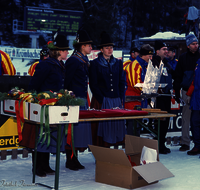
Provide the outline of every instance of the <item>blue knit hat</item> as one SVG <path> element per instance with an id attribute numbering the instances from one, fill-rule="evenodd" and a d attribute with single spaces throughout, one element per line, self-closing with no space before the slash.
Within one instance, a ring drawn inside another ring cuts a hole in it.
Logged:
<path id="1" fill-rule="evenodd" d="M 195 42 L 198 42 L 198 40 L 194 34 L 190 34 L 186 36 L 186 44 L 188 47 L 191 43 Z"/>

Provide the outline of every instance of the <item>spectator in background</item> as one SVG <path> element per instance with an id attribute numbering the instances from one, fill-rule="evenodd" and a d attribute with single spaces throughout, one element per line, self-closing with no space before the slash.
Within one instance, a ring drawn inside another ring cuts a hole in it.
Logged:
<path id="1" fill-rule="evenodd" d="M 125 67 L 130 63 L 134 61 L 139 54 L 139 50 L 137 48 L 133 47 L 134 48 L 131 48 L 130 52 L 130 56 L 129 60 L 128 60 L 123 63 L 123 67 L 125 71 Z"/>
<path id="2" fill-rule="evenodd" d="M 100 109 L 109 109 L 118 107 L 122 109 L 122 101 L 124 93 L 125 85 L 125 76 L 123 68 L 123 64 L 121 60 L 116 59 L 113 55 L 113 48 L 114 44 L 110 37 L 109 33 L 102 32 L 101 36 L 100 53 L 98 54 L 98 58 L 94 59 L 90 64 L 89 75 L 89 82 L 91 91 L 93 95 L 91 103 L 91 108 Z M 113 120 L 111 121 L 103 121 L 99 122 L 93 122 L 92 127 L 93 144 L 106 147 L 110 147 L 111 145 L 124 144 L 125 134 L 125 125 L 124 120 Z"/>
<path id="3" fill-rule="evenodd" d="M 16 70 L 12 62 L 11 61 L 9 54 L 6 53 L 0 50 L 0 64 L 1 62 L 0 67 L 0 75 L 4 75 L 5 74 L 10 75 L 14 75 L 16 74 Z"/>
<path id="4" fill-rule="evenodd" d="M 155 55 L 154 55 L 152 60 L 154 68 L 156 65 L 159 69 L 160 63 L 162 61 L 164 65 L 162 73 L 160 80 L 160 83 L 164 83 L 168 85 L 164 88 L 157 89 L 159 94 L 163 94 L 163 96 L 157 97 L 156 100 L 156 108 L 158 108 L 162 110 L 163 111 L 167 111 L 169 114 L 171 110 L 171 94 L 170 90 L 172 89 L 172 72 L 173 70 L 171 66 L 168 62 L 166 58 L 167 58 L 168 50 L 167 45 L 161 40 L 159 40 L 155 41 Z M 166 119 L 160 121 L 160 132 L 159 149 L 159 153 L 162 154 L 166 154 L 171 152 L 170 149 L 165 146 L 165 140 L 168 129 L 169 123 L 170 118 L 164 118 Z M 168 96 L 164 96 L 164 94 L 168 94 Z M 158 126 L 159 125 L 155 125 L 156 129 Z"/>
<path id="5" fill-rule="evenodd" d="M 140 96 L 142 88 L 135 88 L 134 86 L 138 83 L 143 83 L 145 78 L 147 68 L 149 60 L 151 60 L 154 52 L 153 46 L 152 48 L 149 44 L 144 44 L 140 49 L 139 55 L 136 58 L 136 59 L 125 67 L 126 75 L 127 88 L 125 96 Z M 141 106 L 141 101 L 134 101 L 130 102 L 126 102 L 125 104 L 125 108 L 128 109 L 135 109 L 133 108 L 137 105 Z M 133 120 L 126 120 L 127 130 L 127 134 L 132 135 L 133 135 Z"/>
<path id="6" fill-rule="evenodd" d="M 175 70 L 178 60 L 175 58 L 176 52 L 175 48 L 171 47 L 168 48 L 168 53 L 167 58 L 168 62 L 171 66 L 173 70 Z"/>
<path id="7" fill-rule="evenodd" d="M 190 119 L 191 125 L 191 130 L 193 138 L 194 146 L 191 150 L 186 153 L 189 155 L 195 155 L 200 154 L 200 58 L 197 62 L 197 65 L 195 71 L 195 76 L 193 81 L 188 90 L 186 94 L 188 97 L 188 102 L 186 103 L 190 103 L 191 115 L 191 121 Z M 191 96 L 191 101 L 190 99 Z"/>
<path id="8" fill-rule="evenodd" d="M 78 30 L 76 39 L 73 44 L 74 48 L 74 52 L 73 53 L 67 60 L 65 66 L 65 79 L 64 88 L 68 90 L 73 91 L 76 97 L 84 98 L 86 101 L 87 99 L 88 84 L 89 70 L 88 72 L 89 66 L 89 60 L 87 56 L 87 55 L 91 53 L 92 47 L 92 41 L 89 36 L 85 30 Z M 75 156 L 74 155 L 71 159 L 72 151 L 72 147 L 68 145 L 67 144 L 65 148 L 66 150 L 66 168 L 69 168 L 71 170 L 75 170 L 84 169 L 85 167 L 79 162 L 78 157 L 78 150 L 81 152 L 88 148 L 88 144 L 92 144 L 91 123 L 89 122 L 81 122 L 77 124 L 74 124 L 74 145 L 77 157 Z M 84 106 L 80 106 L 80 110 L 87 110 L 88 108 L 88 103 L 87 100 Z"/>
<path id="9" fill-rule="evenodd" d="M 182 98 L 186 103 L 182 110 L 182 129 L 181 146 L 179 150 L 182 151 L 186 151 L 190 149 L 190 133 L 189 135 L 190 119 L 191 112 L 189 109 L 189 105 L 187 102 L 187 97 L 186 93 L 192 81 L 194 75 L 194 71 L 196 66 L 197 61 L 200 57 L 200 54 L 198 50 L 199 45 L 198 44 L 198 40 L 194 34 L 190 34 L 186 36 L 186 38 L 187 52 L 184 53 L 179 56 L 179 58 L 174 74 L 174 79 L 173 88 L 175 91 L 175 99 L 179 104 L 180 102 L 180 91 L 182 87 Z"/>
<path id="10" fill-rule="evenodd" d="M 35 72 L 35 68 L 37 64 L 43 60 L 47 59 L 49 56 L 49 52 L 47 48 L 43 48 L 40 52 L 40 60 L 36 62 L 31 65 L 28 71 L 28 74 L 31 76 L 33 76 Z"/>

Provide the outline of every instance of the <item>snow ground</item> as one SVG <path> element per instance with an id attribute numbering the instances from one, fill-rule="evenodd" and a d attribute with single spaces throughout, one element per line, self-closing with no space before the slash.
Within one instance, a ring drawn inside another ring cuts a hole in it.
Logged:
<path id="1" fill-rule="evenodd" d="M 137 190 L 189 190 L 198 190 L 200 187 L 199 173 L 200 169 L 200 161 L 199 156 L 188 156 L 186 152 L 179 152 L 179 146 L 173 146 L 167 145 L 171 150 L 170 154 L 165 155 L 159 154 L 160 162 L 173 173 L 176 177 L 169 178 L 158 182 L 158 183 L 140 188 L 137 188 Z M 95 160 L 91 152 L 86 151 L 83 153 L 79 153 L 79 159 L 82 164 L 86 167 L 86 169 L 77 171 L 72 171 L 66 168 L 65 167 L 65 154 L 61 153 L 60 161 L 59 188 L 61 190 L 103 190 L 107 189 L 112 190 L 120 190 L 125 189 L 117 187 L 95 182 Z M 8 189 L 11 190 L 19 190 L 23 189 L 38 190 L 38 189 L 43 190 L 48 189 L 48 188 L 32 184 L 32 157 L 30 153 L 28 158 L 24 158 L 20 155 L 18 155 L 18 158 L 14 160 L 8 155 L 7 160 L 0 160 L 0 190 Z M 36 183 L 40 183 L 48 185 L 54 187 L 54 180 L 55 176 L 48 176 L 43 178 L 36 176 Z M 51 155 L 50 162 L 52 169 L 55 169 L 55 155 Z M 193 145 L 191 142 L 191 148 Z"/>

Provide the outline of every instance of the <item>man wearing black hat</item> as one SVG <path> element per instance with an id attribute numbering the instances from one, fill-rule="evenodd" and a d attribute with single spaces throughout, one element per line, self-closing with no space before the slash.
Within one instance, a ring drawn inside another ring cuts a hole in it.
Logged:
<path id="1" fill-rule="evenodd" d="M 125 71 L 125 67 L 130 63 L 134 61 L 139 54 L 139 50 L 137 48 L 133 47 L 134 48 L 131 48 L 130 52 L 130 56 L 129 60 L 128 60 L 123 63 L 123 67 Z"/>
<path id="2" fill-rule="evenodd" d="M 167 85 L 166 87 L 158 90 L 158 93 L 163 94 L 171 94 L 170 90 L 172 89 L 172 72 L 173 70 L 170 64 L 168 63 L 166 58 L 168 53 L 168 49 L 166 44 L 161 40 L 157 40 L 156 42 L 155 40 L 155 54 L 153 57 L 152 61 L 154 66 L 156 66 L 159 68 L 161 60 L 162 61 L 164 65 L 160 81 L 160 83 L 166 83 Z M 165 118 L 165 120 L 160 121 L 160 134 L 159 149 L 159 153 L 162 154 L 166 154 L 171 152 L 170 149 L 165 146 L 165 138 L 168 130 L 169 122 L 169 118 Z M 158 108 L 164 111 L 170 112 L 171 110 L 171 96 L 161 96 L 156 98 L 156 108 Z M 156 128 L 158 127 L 156 124 Z"/>
<path id="3" fill-rule="evenodd" d="M 171 66 L 173 70 L 175 70 L 178 60 L 175 58 L 176 52 L 175 48 L 171 47 L 168 48 L 168 53 L 167 58 L 168 62 Z"/>
<path id="4" fill-rule="evenodd" d="M 182 151 L 186 151 L 190 149 L 190 133 L 189 135 L 190 127 L 190 119 L 191 111 L 189 108 L 190 106 L 188 100 L 187 102 L 188 97 L 186 94 L 192 81 L 194 76 L 194 72 L 197 62 L 197 61 L 200 57 L 199 49 L 198 40 L 195 35 L 191 33 L 191 34 L 187 35 L 186 38 L 187 52 L 184 53 L 179 56 L 179 59 L 176 67 L 175 72 L 173 87 L 175 91 L 175 94 L 177 103 L 180 103 L 180 91 L 182 87 L 182 98 L 185 102 L 187 104 L 183 106 L 182 113 L 182 129 L 181 146 L 179 150 Z M 200 150 L 193 150 L 189 151 L 188 152 L 189 155 L 192 155 L 200 153 Z"/>

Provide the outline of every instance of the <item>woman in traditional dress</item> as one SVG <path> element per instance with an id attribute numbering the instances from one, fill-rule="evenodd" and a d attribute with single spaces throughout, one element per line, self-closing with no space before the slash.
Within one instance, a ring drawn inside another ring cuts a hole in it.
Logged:
<path id="1" fill-rule="evenodd" d="M 66 59 L 68 54 L 68 50 L 70 50 L 66 36 L 56 33 L 54 36 L 54 40 L 48 44 L 49 52 L 49 57 L 37 64 L 34 75 L 32 77 L 28 89 L 30 90 L 34 90 L 38 93 L 46 91 L 58 92 L 62 89 L 64 89 L 65 68 L 61 61 Z M 50 141 L 50 146 L 47 146 L 47 139 L 43 145 L 43 137 L 37 147 L 36 171 L 36 175 L 41 177 L 45 177 L 48 173 L 49 175 L 55 174 L 55 171 L 50 168 L 49 161 L 50 157 L 50 153 L 56 153 L 56 141 L 52 137 Z M 24 133 L 21 144 L 27 147 L 34 148 L 30 144 L 31 139 L 34 133 L 35 135 L 35 125 L 26 122 L 24 126 L 26 130 L 29 127 L 30 130 L 33 130 L 32 133 L 28 132 L 29 136 Z M 66 140 L 64 138 L 60 151 L 65 151 L 65 144 Z M 57 138 L 57 132 L 53 131 L 55 132 L 50 133 Z M 26 127 L 27 125 L 31 126 Z M 32 140 L 35 142 L 35 139 Z M 34 151 L 33 154 L 34 156 Z"/>
<path id="2" fill-rule="evenodd" d="M 122 108 L 123 103 L 122 101 L 125 88 L 125 74 L 123 70 L 123 65 L 122 60 L 116 59 L 113 55 L 113 50 L 114 44 L 111 39 L 108 33 L 104 32 L 101 35 L 100 53 L 99 53 L 97 58 L 91 61 L 89 73 L 90 73 L 89 78 L 89 82 L 91 91 L 93 95 L 91 103 L 91 108 L 100 109 Z M 123 144 L 124 139 L 125 135 L 125 125 L 124 120 L 116 120 L 114 121 L 102 121 L 98 123 L 93 122 L 92 127 L 93 144 L 96 145 L 104 146 L 108 147 L 112 145 Z"/>
<path id="3" fill-rule="evenodd" d="M 74 52 L 73 53 L 69 59 L 67 59 L 65 66 L 66 69 L 65 74 L 65 86 L 64 84 L 65 89 L 70 90 L 68 91 L 73 91 L 76 97 L 84 98 L 86 101 L 87 99 L 88 84 L 89 70 L 88 72 L 89 65 L 89 61 L 87 55 L 91 53 L 92 47 L 92 41 L 85 30 L 78 30 L 76 39 L 73 44 L 74 48 Z M 87 148 L 88 148 L 88 144 L 92 144 L 91 126 L 90 122 L 81 122 L 77 124 L 74 124 L 73 135 L 74 133 L 74 145 L 76 154 L 77 155 L 72 157 L 72 147 L 68 145 L 66 145 L 66 168 L 68 168 L 72 170 L 84 169 L 85 168 L 78 160 L 78 150 L 82 152 L 83 151 Z M 86 110 L 88 109 L 88 105 L 87 100 L 85 106 L 80 106 L 80 110 Z"/>

